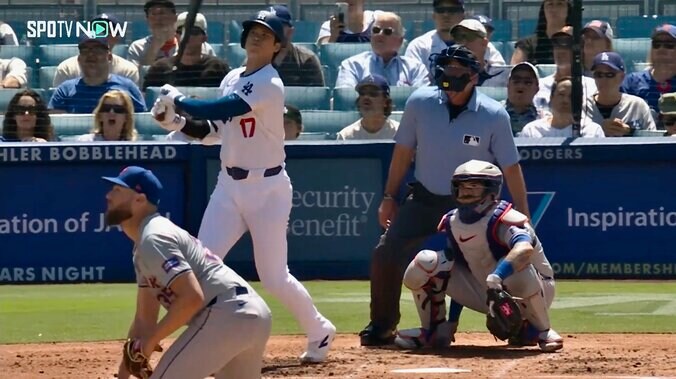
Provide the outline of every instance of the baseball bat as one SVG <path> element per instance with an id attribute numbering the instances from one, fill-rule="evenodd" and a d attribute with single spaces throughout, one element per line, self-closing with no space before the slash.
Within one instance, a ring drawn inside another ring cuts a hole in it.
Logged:
<path id="1" fill-rule="evenodd" d="M 190 37 L 191 31 L 194 26 L 197 13 L 198 13 L 202 3 L 202 0 L 191 0 L 189 6 L 185 24 L 183 28 L 183 31 L 176 56 L 176 59 L 173 67 L 173 71 L 176 71 L 178 65 L 181 60 Z"/>

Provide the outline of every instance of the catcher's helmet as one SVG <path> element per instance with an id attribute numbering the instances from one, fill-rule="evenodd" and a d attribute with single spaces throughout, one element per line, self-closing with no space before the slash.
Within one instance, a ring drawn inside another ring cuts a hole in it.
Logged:
<path id="1" fill-rule="evenodd" d="M 451 192 L 458 201 L 458 211 L 462 222 L 471 223 L 478 221 L 484 213 L 494 202 L 499 196 L 503 181 L 503 176 L 501 170 L 495 165 L 488 162 L 477 160 L 470 160 L 457 167 L 453 175 L 451 185 Z M 462 201 L 459 197 L 459 184 L 466 181 L 478 181 L 482 182 L 484 189 L 481 195 L 472 201 Z"/>
<path id="2" fill-rule="evenodd" d="M 439 88 L 449 88 L 448 84 L 453 78 L 448 76 L 445 72 L 445 68 L 453 59 L 468 68 L 474 73 L 479 73 L 481 69 L 480 63 L 473 53 L 469 49 L 462 45 L 458 44 L 454 44 L 438 53 L 433 54 L 429 57 L 430 63 L 430 72 L 432 72 L 434 77 L 435 83 Z"/>
<path id="3" fill-rule="evenodd" d="M 259 24 L 264 26 L 274 33 L 277 42 L 283 43 L 285 39 L 283 24 L 282 20 L 272 12 L 265 10 L 266 11 L 261 11 L 253 18 L 242 23 L 243 29 L 241 36 L 241 47 L 245 48 L 246 39 L 251 28 L 254 24 Z"/>

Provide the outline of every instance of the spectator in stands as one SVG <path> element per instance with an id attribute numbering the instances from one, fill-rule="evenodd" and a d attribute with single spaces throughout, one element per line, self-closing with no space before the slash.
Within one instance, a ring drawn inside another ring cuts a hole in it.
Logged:
<path id="1" fill-rule="evenodd" d="M 197 13 L 195 19 L 195 26 L 198 26 L 203 32 L 205 37 L 201 47 L 201 51 L 203 55 L 217 56 L 212 46 L 207 42 L 208 36 L 207 21 L 205 17 L 202 13 Z M 176 27 L 176 37 L 179 42 L 182 38 L 182 35 L 185 24 L 187 18 L 188 12 L 183 12 L 177 16 Z"/>
<path id="2" fill-rule="evenodd" d="M 18 39 L 14 31 L 10 25 L 4 22 L 0 21 L 0 45 L 19 45 Z"/>
<path id="3" fill-rule="evenodd" d="M 584 76 L 593 77 L 592 70 L 592 66 L 595 58 L 599 53 L 613 51 L 613 46 L 612 41 L 614 37 L 613 31 L 611 27 L 607 22 L 599 20 L 593 20 L 586 24 L 582 31 L 582 37 L 583 51 L 582 51 L 584 67 Z"/>
<path id="4" fill-rule="evenodd" d="M 284 120 L 285 140 L 295 140 L 299 137 L 303 130 L 302 114 L 298 108 L 292 105 L 286 104 L 284 110 Z"/>
<path id="5" fill-rule="evenodd" d="M 335 87 L 347 87 L 354 88 L 363 79 L 372 74 L 377 74 L 386 78 L 390 86 L 423 86 L 429 84 L 428 72 L 425 66 L 417 60 L 406 56 L 400 56 L 398 52 L 402 45 L 404 37 L 404 30 L 399 16 L 390 12 L 379 12 L 372 28 L 371 50 L 353 56 L 344 60 L 339 69 Z"/>
<path id="6" fill-rule="evenodd" d="M 543 0 L 540 9 L 535 34 L 526 38 L 517 41 L 511 61 L 512 66 L 525 60 L 535 65 L 540 64 L 550 64 L 554 63 L 553 52 L 553 45 L 550 39 L 566 25 L 572 25 L 570 18 L 572 14 L 572 5 L 570 0 Z"/>
<path id="7" fill-rule="evenodd" d="M 391 139 L 393 139 L 399 126 L 398 122 L 389 118 L 392 111 L 393 105 L 390 95 L 390 86 L 385 78 L 376 74 L 374 74 L 362 79 L 355 89 L 359 94 L 356 102 L 356 106 L 362 118 L 354 123 L 342 129 L 337 135 L 337 140 Z"/>
<path id="8" fill-rule="evenodd" d="M 429 57 L 433 54 L 438 53 L 454 43 L 450 34 L 451 28 L 462 21 L 465 17 L 464 0 L 434 0 L 432 18 L 436 28 L 414 39 L 408 44 L 405 55 L 416 59 L 426 67 L 430 67 L 430 62 Z"/>
<path id="9" fill-rule="evenodd" d="M 503 103 L 510 117 L 510 122 L 514 136 L 519 134 L 525 125 L 539 118 L 537 110 L 533 104 L 533 99 L 539 88 L 539 76 L 537 68 L 528 62 L 521 62 L 511 69 L 507 87 L 508 91 L 508 97 Z"/>
<path id="10" fill-rule="evenodd" d="M 551 113 L 542 118 L 531 122 L 525 125 L 518 137 L 540 138 L 547 137 L 573 137 L 573 130 L 572 125 L 574 121 L 571 104 L 572 82 L 571 77 L 563 77 L 554 82 L 551 88 Z M 605 137 L 603 130 L 600 125 L 591 121 L 587 118 L 583 117 L 580 133 L 581 137 Z"/>
<path id="11" fill-rule="evenodd" d="M 25 89 L 15 94 L 10 101 L 4 116 L 1 140 L 7 142 L 45 142 L 54 140 L 54 129 L 51 123 L 51 119 L 48 112 L 45 104 L 38 93 L 30 89 Z"/>
<path id="12" fill-rule="evenodd" d="M 112 90 L 105 93 L 100 99 L 94 111 L 94 126 L 91 133 L 79 136 L 76 140 L 81 142 L 102 141 L 135 141 L 137 138 L 137 132 L 134 125 L 134 111 L 132 102 L 129 96 L 124 91 L 116 90 Z"/>
<path id="13" fill-rule="evenodd" d="M 149 65 L 161 58 L 167 58 L 174 55 L 178 47 L 178 40 L 176 37 L 176 25 L 177 19 L 175 6 L 173 2 L 169 0 L 149 0 L 143 5 L 151 35 L 135 41 L 129 46 L 128 55 L 129 60 L 138 66 Z"/>
<path id="14" fill-rule="evenodd" d="M 5 88 L 18 88 L 27 86 L 27 67 L 25 62 L 19 58 L 14 57 L 9 59 L 0 59 L 0 89 Z"/>
<path id="15" fill-rule="evenodd" d="M 56 70 L 52 86 L 56 88 L 62 83 L 67 80 L 78 78 L 81 76 L 81 70 L 77 55 L 67 59 L 59 64 Z M 138 67 L 133 63 L 113 53 L 110 65 L 110 72 L 117 75 L 128 78 L 135 83 L 139 84 L 139 74 Z M 90 22 L 101 21 L 108 21 L 110 30 L 120 24 L 117 18 L 112 15 L 103 13 L 93 18 Z M 122 41 L 122 37 L 109 33 L 107 39 L 108 44 L 111 50 L 117 44 Z"/>
<path id="16" fill-rule="evenodd" d="M 177 55 L 169 58 L 162 58 L 154 62 L 149 68 L 144 78 L 143 85 L 143 90 L 150 86 L 159 87 L 165 84 L 170 84 L 176 86 L 219 87 L 223 78 L 231 69 L 225 61 L 212 55 L 205 54 L 203 47 L 207 38 L 206 27 L 206 21 L 203 16 L 196 18 L 195 25 L 189 32 L 190 36 L 186 45 L 181 61 L 177 63 Z"/>
<path id="17" fill-rule="evenodd" d="M 369 42 L 371 38 L 371 30 L 375 21 L 375 17 L 378 11 L 364 10 L 364 0 L 344 0 L 348 5 L 348 11 L 345 17 L 347 20 L 346 24 L 341 23 L 335 14 L 322 24 L 318 37 L 317 42 L 319 44 L 331 43 L 335 42 L 344 43 Z"/>
<path id="18" fill-rule="evenodd" d="M 643 98 L 651 108 L 654 118 L 658 120 L 659 108 L 658 100 L 661 94 L 674 92 L 676 89 L 676 26 L 668 24 L 664 24 L 655 29 L 652 35 L 652 45 L 650 51 L 650 58 L 652 67 L 648 70 L 632 73 L 626 76 L 621 88 L 622 92 L 634 95 Z"/>
<path id="19" fill-rule="evenodd" d="M 507 85 L 509 71 L 503 67 L 494 67 L 485 60 L 488 44 L 487 31 L 480 21 L 473 19 L 465 19 L 454 26 L 451 30 L 452 39 L 457 43 L 465 46 L 477 57 L 481 67 L 481 71 L 478 77 L 478 86 L 504 87 Z"/>
<path id="20" fill-rule="evenodd" d="M 648 130 L 655 130 L 656 126 L 649 107 L 645 101 L 638 97 L 620 92 L 620 87 L 625 75 L 625 67 L 624 62 L 620 55 L 614 52 L 602 52 L 595 57 L 592 67 L 593 75 L 598 89 L 597 93 L 585 99 L 585 108 L 584 113 L 594 122 L 601 125 L 606 136 L 611 137 L 632 136 L 637 129 Z"/>
<path id="21" fill-rule="evenodd" d="M 485 56 L 485 60 L 491 65 L 505 65 L 506 63 L 501 53 L 495 47 L 490 41 L 492 40 L 492 36 L 495 30 L 492 19 L 487 16 L 479 14 L 471 17 L 477 20 L 483 25 L 486 30 L 487 34 L 487 38 L 489 42 L 487 48 Z"/>
<path id="22" fill-rule="evenodd" d="M 667 136 L 676 137 L 676 92 L 671 92 L 673 93 L 664 94 L 660 97 L 659 102 L 660 114 L 659 116 L 661 124 L 665 127 L 666 131 L 664 135 Z"/>
<path id="23" fill-rule="evenodd" d="M 543 114 L 547 112 L 549 108 L 550 96 L 552 92 L 553 83 L 563 77 L 570 77 L 572 74 L 572 61 L 573 57 L 572 48 L 573 42 L 572 31 L 572 27 L 565 27 L 560 31 L 551 35 L 551 41 L 553 48 L 553 54 L 556 67 L 555 73 L 541 79 L 539 85 L 539 92 L 535 95 L 534 103 L 539 112 Z M 582 76 L 583 95 L 583 99 L 593 95 L 596 91 L 596 85 L 593 78 Z"/>
<path id="24" fill-rule="evenodd" d="M 144 99 L 137 85 L 130 80 L 115 74 L 110 74 L 110 63 L 112 59 L 112 54 L 105 38 L 92 37 L 84 35 L 78 45 L 79 51 L 78 59 L 83 77 L 67 80 L 57 87 L 49 102 L 49 109 L 70 113 L 92 113 L 102 95 L 110 90 L 115 89 L 126 91 L 131 97 L 136 112 L 142 112 L 146 111 Z"/>
<path id="25" fill-rule="evenodd" d="M 292 20 L 292 16 L 288 8 L 283 5 L 275 5 L 266 10 L 273 13 L 282 20 L 284 28 L 285 39 L 279 52 L 273 60 L 273 64 L 277 70 L 279 75 L 285 86 L 317 86 L 321 87 L 325 86 L 325 81 L 320 61 L 316 54 L 312 51 L 304 47 L 295 45 L 291 42 L 295 31 Z M 246 65 L 246 58 L 242 64 L 242 66 Z"/>

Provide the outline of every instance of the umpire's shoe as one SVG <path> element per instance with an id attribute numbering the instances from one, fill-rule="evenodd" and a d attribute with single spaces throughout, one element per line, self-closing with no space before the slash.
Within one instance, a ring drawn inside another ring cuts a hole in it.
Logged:
<path id="1" fill-rule="evenodd" d="M 361 346 L 380 346 L 389 345 L 394 343 L 395 335 L 394 330 L 381 328 L 370 323 L 359 333 Z"/>

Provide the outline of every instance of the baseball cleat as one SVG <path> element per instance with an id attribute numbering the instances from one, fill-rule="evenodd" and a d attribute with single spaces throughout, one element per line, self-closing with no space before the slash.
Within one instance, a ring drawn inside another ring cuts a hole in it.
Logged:
<path id="1" fill-rule="evenodd" d="M 320 363 L 325 361 L 333 341 L 336 335 L 336 328 L 330 321 L 326 320 L 325 323 L 325 329 L 326 333 L 324 337 L 320 340 L 308 342 L 307 349 L 300 357 L 302 363 Z"/>
<path id="2" fill-rule="evenodd" d="M 393 343 L 395 338 L 393 330 L 386 330 L 373 325 L 374 324 L 370 323 L 359 333 L 360 341 L 361 346 L 382 346 L 389 345 Z"/>
<path id="3" fill-rule="evenodd" d="M 413 350 L 420 349 L 425 347 L 429 347 L 427 335 L 427 330 L 423 328 L 413 328 L 407 329 L 399 330 L 396 334 L 394 341 L 395 345 L 400 348 L 406 350 Z"/>
<path id="4" fill-rule="evenodd" d="M 538 344 L 541 351 L 546 352 L 553 352 L 559 350 L 563 348 L 563 340 L 561 336 L 557 332 L 552 329 L 548 330 L 540 333 L 539 338 Z"/>

